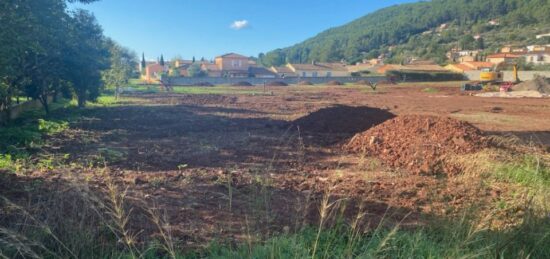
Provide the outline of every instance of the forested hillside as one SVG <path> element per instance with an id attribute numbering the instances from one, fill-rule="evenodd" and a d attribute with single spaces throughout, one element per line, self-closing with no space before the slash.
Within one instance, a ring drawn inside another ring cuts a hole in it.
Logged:
<path id="1" fill-rule="evenodd" d="M 349 62 L 353 62 L 366 58 L 376 57 L 382 53 L 388 54 L 391 62 L 400 62 L 407 57 L 414 56 L 431 59 L 443 64 L 446 51 L 455 46 L 477 44 L 490 51 L 505 43 L 518 44 L 535 43 L 535 33 L 550 33 L 550 0 L 433 0 L 433 1 L 399 5 L 379 10 L 340 27 L 329 29 L 312 38 L 291 47 L 276 50 L 258 56 L 264 65 L 276 65 L 288 62 L 333 61 L 345 60 Z M 477 43 L 473 43 L 473 35 L 482 34 L 483 40 Z M 494 19 L 498 20 L 499 25 L 491 26 L 487 22 Z M 443 24 L 449 25 L 445 30 L 434 32 Z"/>

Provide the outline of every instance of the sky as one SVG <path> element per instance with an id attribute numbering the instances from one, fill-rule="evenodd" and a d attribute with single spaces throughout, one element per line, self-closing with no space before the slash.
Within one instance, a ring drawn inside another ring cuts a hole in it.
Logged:
<path id="1" fill-rule="evenodd" d="M 270 0 L 102 0 L 89 4 L 72 4 L 69 8 L 82 8 L 93 12 L 102 26 L 106 35 L 139 54 L 144 53 L 147 60 L 155 60 L 162 54 L 167 60 L 177 56 L 187 59 L 204 57 L 210 59 L 222 54 L 233 52 L 248 56 L 257 56 L 259 53 L 294 45 L 327 29 L 341 25 L 384 7 L 402 3 L 415 2 L 414 0 Z"/>

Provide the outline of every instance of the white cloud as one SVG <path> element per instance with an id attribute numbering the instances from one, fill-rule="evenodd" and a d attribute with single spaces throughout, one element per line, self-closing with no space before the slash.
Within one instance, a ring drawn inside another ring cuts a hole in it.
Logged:
<path id="1" fill-rule="evenodd" d="M 236 20 L 238 21 L 234 21 L 229 27 L 235 30 L 240 30 L 246 28 L 250 25 L 248 21 L 246 20 Z"/>

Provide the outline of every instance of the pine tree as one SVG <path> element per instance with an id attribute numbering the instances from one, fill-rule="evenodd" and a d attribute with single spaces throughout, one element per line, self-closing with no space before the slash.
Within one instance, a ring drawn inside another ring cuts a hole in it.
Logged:
<path id="1" fill-rule="evenodd" d="M 165 64 L 164 59 L 162 53 L 160 59 L 159 64 L 162 66 L 166 65 Z"/>
<path id="2" fill-rule="evenodd" d="M 192 63 L 195 63 L 196 59 L 195 61 L 195 56 L 193 56 L 192 59 Z"/>
<path id="3" fill-rule="evenodd" d="M 146 63 L 144 53 L 142 53 L 141 67 L 141 71 L 144 72 L 146 68 Z"/>

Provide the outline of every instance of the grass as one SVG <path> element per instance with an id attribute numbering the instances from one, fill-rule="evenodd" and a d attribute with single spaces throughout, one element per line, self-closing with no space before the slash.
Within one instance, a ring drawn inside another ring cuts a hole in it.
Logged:
<path id="1" fill-rule="evenodd" d="M 439 89 L 428 87 L 430 88 L 426 88 L 422 90 L 422 92 L 429 93 L 438 93 L 439 91 Z"/>

